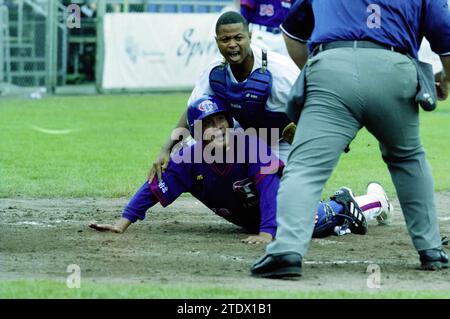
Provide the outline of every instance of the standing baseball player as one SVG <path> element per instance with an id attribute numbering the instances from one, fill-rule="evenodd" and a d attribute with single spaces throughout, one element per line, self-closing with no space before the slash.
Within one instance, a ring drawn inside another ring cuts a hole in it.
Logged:
<path id="1" fill-rule="evenodd" d="M 218 215 L 236 225 L 243 227 L 254 234 L 241 241 L 248 243 L 268 243 L 276 236 L 276 199 L 283 164 L 270 150 L 264 142 L 259 140 L 257 147 L 253 144 L 254 136 L 245 136 L 244 149 L 232 142 L 232 136 L 239 137 L 244 136 L 234 130 L 230 130 L 233 121 L 223 102 L 212 96 L 205 96 L 193 102 L 187 109 L 187 120 L 191 135 L 196 138 L 195 129 L 201 129 L 203 139 L 186 147 L 172 157 L 161 179 L 155 177 L 142 186 L 124 209 L 122 217 L 115 225 L 103 224 L 91 224 L 90 227 L 99 230 L 106 230 L 120 233 L 124 232 L 131 223 L 145 218 L 146 211 L 158 202 L 165 207 L 170 204 L 184 192 L 189 192 Z M 365 234 L 367 230 L 367 220 L 377 219 L 379 224 L 388 224 L 392 215 L 392 207 L 381 185 L 370 182 L 366 195 L 354 198 L 351 190 L 343 187 L 332 196 L 332 200 L 320 203 L 317 209 L 314 237 L 324 237 L 330 235 L 342 235 L 350 233 Z M 195 153 L 200 150 L 204 155 L 206 148 L 215 150 L 215 155 L 223 151 L 222 157 L 230 160 L 223 162 L 221 160 L 209 161 L 204 156 L 200 162 L 195 161 Z M 268 157 L 262 161 L 261 150 L 267 152 Z M 244 161 L 237 161 L 236 158 L 244 158 Z"/>
<path id="2" fill-rule="evenodd" d="M 288 54 L 282 35 L 280 27 L 291 7 L 295 2 L 295 0 L 240 0 L 241 5 L 240 8 L 241 13 L 249 23 L 249 28 L 252 35 L 252 42 L 253 44 L 266 50 L 270 50 L 287 56 Z"/>
<path id="3" fill-rule="evenodd" d="M 265 52 L 259 48 L 250 46 L 250 35 L 247 22 L 238 12 L 229 11 L 221 15 L 216 24 L 216 43 L 223 58 L 215 61 L 202 72 L 196 84 L 188 101 L 188 105 L 204 95 L 216 95 L 226 101 L 232 116 L 244 128 L 266 129 L 269 134 L 272 129 L 276 130 L 276 134 L 270 136 L 267 140 L 274 140 L 274 143 L 270 143 L 273 150 L 283 162 L 287 162 L 287 156 L 290 150 L 290 145 L 285 139 L 277 140 L 274 136 L 282 137 L 284 132 L 289 131 L 290 121 L 284 112 L 290 91 L 300 71 L 290 58 L 269 51 Z M 159 177 L 169 161 L 170 150 L 180 141 L 169 138 L 158 155 L 149 172 L 149 179 L 152 179 L 155 173 Z M 186 128 L 186 113 L 184 111 L 177 124 L 177 128 Z"/>
<path id="4" fill-rule="evenodd" d="M 440 57 L 446 74 L 450 74 L 450 11 L 446 0 L 351 0 L 299 0 L 292 9 L 282 26 L 290 55 L 303 70 L 306 86 L 295 89 L 305 92 L 305 99 L 288 163 L 284 171 L 277 199 L 277 239 L 266 248 L 266 254 L 252 266 L 251 271 L 254 276 L 274 278 L 301 275 L 302 258 L 307 252 L 314 227 L 313 209 L 344 148 L 353 140 L 360 129 L 364 126 L 379 140 L 383 160 L 387 165 L 396 189 L 409 233 L 415 248 L 418 252 L 422 269 L 431 270 L 448 268 L 448 257 L 442 248 L 434 196 L 433 178 L 419 135 L 419 116 L 418 101 L 426 109 L 436 100 L 432 97 L 434 81 L 425 75 L 424 66 L 416 63 L 417 52 L 423 36 L 429 40 L 431 47 Z M 443 100 L 448 97 L 448 77 L 437 86 L 438 98 Z M 307 41 L 309 45 L 310 58 L 306 59 Z"/>

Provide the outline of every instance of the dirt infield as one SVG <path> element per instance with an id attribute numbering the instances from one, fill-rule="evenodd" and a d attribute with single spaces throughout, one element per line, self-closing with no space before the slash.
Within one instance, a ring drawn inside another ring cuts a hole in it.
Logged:
<path id="1" fill-rule="evenodd" d="M 182 197 L 168 208 L 154 207 L 143 222 L 135 223 L 125 234 L 101 233 L 90 229 L 86 226 L 92 221 L 111 222 L 117 218 L 128 199 L 0 199 L 0 280 L 15 279 L 38 279 L 49 278 L 66 282 L 68 264 L 80 265 L 83 280 L 97 281 L 146 282 L 172 285 L 181 284 L 263 290 L 331 290 L 368 291 L 368 265 L 375 264 L 381 268 L 381 290 L 441 290 L 450 291 L 450 271 L 426 272 L 418 271 L 418 258 L 407 233 L 403 217 L 400 213 L 398 201 L 393 200 L 397 211 L 392 226 L 378 226 L 372 220 L 367 236 L 351 235 L 314 240 L 304 263 L 304 276 L 299 280 L 282 281 L 250 278 L 249 273 L 250 265 L 263 254 L 263 246 L 246 245 L 239 241 L 248 235 L 240 229 L 216 216 L 200 203 L 191 197 Z M 450 192 L 437 194 L 441 233 L 450 237 Z"/>

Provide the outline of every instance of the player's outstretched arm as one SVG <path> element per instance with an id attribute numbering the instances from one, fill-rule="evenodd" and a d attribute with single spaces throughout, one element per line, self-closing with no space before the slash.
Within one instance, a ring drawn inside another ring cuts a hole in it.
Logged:
<path id="1" fill-rule="evenodd" d="M 173 148 L 181 140 L 173 140 L 171 134 L 154 161 L 151 165 L 148 175 L 148 180 L 152 180 L 156 174 L 157 178 L 158 176 L 158 180 L 161 180 L 161 176 L 162 172 L 166 169 L 170 159 L 170 154 Z M 184 111 L 177 123 L 177 128 L 183 128 L 188 129 L 187 122 L 186 111 Z"/>
<path id="2" fill-rule="evenodd" d="M 124 233 L 131 223 L 132 222 L 122 216 L 114 225 L 110 224 L 101 224 L 93 223 L 89 224 L 89 227 L 94 229 L 98 231 L 108 231 L 116 233 Z"/>
<path id="3" fill-rule="evenodd" d="M 266 244 L 271 242 L 273 238 L 271 234 L 270 233 L 262 232 L 261 232 L 257 235 L 253 235 L 248 237 L 248 238 L 241 240 L 242 243 L 251 244 Z"/>

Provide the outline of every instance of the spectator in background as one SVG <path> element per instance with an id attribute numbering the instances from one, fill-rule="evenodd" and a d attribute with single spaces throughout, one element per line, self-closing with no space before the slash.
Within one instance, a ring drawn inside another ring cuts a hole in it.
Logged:
<path id="1" fill-rule="evenodd" d="M 295 2 L 297 0 L 240 0 L 240 11 L 249 23 L 250 30 L 252 34 L 252 44 L 267 50 L 270 50 L 287 56 L 288 54 L 282 35 L 280 27 L 291 7 Z"/>

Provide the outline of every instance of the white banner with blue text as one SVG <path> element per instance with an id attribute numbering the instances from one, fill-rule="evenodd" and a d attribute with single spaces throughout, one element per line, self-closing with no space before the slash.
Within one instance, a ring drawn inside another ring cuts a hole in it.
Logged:
<path id="1" fill-rule="evenodd" d="M 114 13 L 104 15 L 104 43 L 105 47 L 102 88 L 107 89 L 153 89 L 192 88 L 202 70 L 220 55 L 215 43 L 215 24 L 220 14 L 187 14 L 143 13 Z"/>

